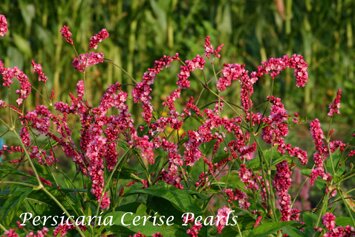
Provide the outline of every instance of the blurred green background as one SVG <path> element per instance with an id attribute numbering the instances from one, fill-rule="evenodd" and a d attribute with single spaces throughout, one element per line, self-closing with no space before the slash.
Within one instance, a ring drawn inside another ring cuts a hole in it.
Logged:
<path id="1" fill-rule="evenodd" d="M 104 0 L 50 1 L 2 0 L 0 4 L 0 13 L 6 15 L 9 25 L 9 34 L 0 40 L 0 58 L 9 66 L 18 66 L 30 75 L 32 58 L 43 65 L 44 70 L 50 79 L 47 84 L 47 89 L 54 89 L 57 99 L 68 100 L 67 92 L 74 90 L 76 82 L 84 76 L 71 68 L 71 62 L 75 54 L 72 48 L 62 40 L 59 31 L 63 23 L 70 26 L 79 53 L 85 52 L 91 35 L 106 27 L 111 37 L 99 46 L 98 51 L 103 51 L 106 57 L 129 72 L 138 82 L 144 71 L 153 64 L 154 60 L 165 54 L 169 55 L 179 52 L 182 59 L 190 59 L 197 54 L 202 54 L 205 35 L 210 35 L 215 46 L 224 42 L 220 67 L 224 63 L 245 63 L 248 69 L 253 70 L 260 62 L 269 58 L 295 53 L 302 54 L 309 63 L 309 82 L 305 89 L 296 88 L 291 71 L 282 74 L 275 80 L 275 94 L 281 97 L 291 111 L 303 111 L 302 115 L 311 118 L 316 116 L 325 119 L 328 109 L 328 105 L 334 98 L 337 88 L 343 88 L 342 111 L 343 116 L 336 118 L 336 124 L 353 127 L 352 117 L 355 106 L 355 90 L 354 65 L 355 53 L 354 46 L 355 0 L 299 0 L 267 0 L 263 1 L 243 0 L 218 1 L 208 0 L 127 0 L 116 1 Z M 127 90 L 131 90 L 131 80 L 120 70 L 108 63 L 91 68 L 87 74 L 87 81 L 92 97 L 97 98 L 108 85 L 117 81 L 121 82 Z M 156 82 L 160 89 L 154 91 L 155 102 L 175 88 L 177 66 L 168 72 Z M 271 79 L 258 81 L 255 98 L 264 98 Z M 37 92 L 27 103 L 28 109 L 41 99 Z M 237 83 L 234 84 L 235 90 L 230 90 L 227 94 L 238 99 L 237 90 Z M 0 92 L 2 97 L 9 95 L 3 88 Z M 37 76 L 31 76 L 34 82 Z"/>

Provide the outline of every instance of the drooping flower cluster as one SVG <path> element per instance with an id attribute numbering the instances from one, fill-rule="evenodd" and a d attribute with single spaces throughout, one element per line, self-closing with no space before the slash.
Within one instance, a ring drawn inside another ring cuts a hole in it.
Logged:
<path id="1" fill-rule="evenodd" d="M 308 71 L 307 73 L 308 66 L 307 64 L 301 55 L 294 54 L 290 57 L 286 55 L 280 58 L 271 58 L 267 61 L 262 63 L 258 68 L 256 72 L 254 71 L 250 73 L 244 69 L 244 65 L 234 64 L 225 64 L 222 72 L 223 76 L 219 78 L 217 83 L 217 87 L 221 92 L 231 85 L 232 81 L 239 80 L 241 85 L 241 102 L 243 107 L 245 111 L 249 111 L 252 107 L 252 102 L 251 98 L 254 92 L 253 86 L 258 80 L 258 79 L 267 74 L 269 74 L 273 79 L 277 76 L 288 67 L 294 69 L 294 75 L 296 78 L 296 87 L 304 87 L 307 82 L 308 78 Z M 205 46 L 205 52 L 208 48 L 208 53 L 212 50 Z"/>
<path id="2" fill-rule="evenodd" d="M 36 61 L 32 60 L 32 66 L 34 70 L 34 72 L 38 74 L 38 80 L 45 83 L 48 79 L 46 75 L 44 74 L 41 64 L 38 64 L 34 62 Z"/>
<path id="3" fill-rule="evenodd" d="M 270 75 L 273 79 L 274 78 L 287 68 L 291 68 L 294 69 L 294 75 L 296 79 L 296 86 L 299 87 L 304 87 L 308 80 L 308 71 L 307 73 L 308 65 L 304 59 L 301 55 L 300 55 L 295 54 L 290 57 L 286 55 L 280 58 L 271 58 L 264 62 L 258 67 L 257 76 L 260 77 L 266 74 Z"/>
<path id="4" fill-rule="evenodd" d="M 61 29 L 60 32 L 62 36 L 65 40 L 65 41 L 71 45 L 74 45 L 74 42 L 72 38 L 72 34 L 68 26 L 64 25 Z"/>
<path id="5" fill-rule="evenodd" d="M 29 81 L 29 79 L 25 73 L 21 71 L 18 67 L 8 68 L 4 67 L 4 63 L 0 60 L 0 73 L 2 76 L 3 82 L 3 86 L 8 87 L 10 87 L 13 82 L 14 77 L 15 78 L 19 81 L 20 87 L 20 89 L 16 90 L 16 94 L 20 95 L 16 102 L 19 107 L 23 102 L 30 94 L 32 89 L 31 88 L 31 84 Z"/>
<path id="6" fill-rule="evenodd" d="M 329 109 L 328 116 L 332 117 L 333 116 L 335 115 L 333 114 L 340 114 L 340 103 L 341 99 L 342 91 L 341 89 L 338 89 L 336 97 L 333 102 L 329 105 Z"/>
<path id="7" fill-rule="evenodd" d="M 89 49 L 97 49 L 98 44 L 109 37 L 109 34 L 107 30 L 106 29 L 102 29 L 100 32 L 95 35 L 94 35 L 90 38 Z"/>
<path id="8" fill-rule="evenodd" d="M 84 72 L 87 67 L 95 65 L 104 62 L 104 57 L 103 53 L 101 53 L 89 52 L 91 53 L 81 54 L 72 61 L 72 64 L 74 68 L 80 72 Z"/>
<path id="9" fill-rule="evenodd" d="M 4 37 L 8 31 L 8 26 L 6 17 L 4 15 L 0 14 L 0 37 Z"/>

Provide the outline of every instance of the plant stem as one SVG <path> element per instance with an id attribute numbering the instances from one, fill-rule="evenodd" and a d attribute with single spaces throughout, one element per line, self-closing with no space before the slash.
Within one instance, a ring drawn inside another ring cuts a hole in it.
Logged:
<path id="1" fill-rule="evenodd" d="M 18 185 L 25 186 L 33 188 L 36 188 L 37 186 L 21 182 L 11 181 L 0 181 L 0 184 L 14 184 Z"/>
<path id="2" fill-rule="evenodd" d="M 105 185 L 100 198 L 96 212 L 96 216 L 100 215 L 99 214 L 100 206 L 101 206 L 102 198 L 103 198 L 105 193 L 108 188 L 114 174 L 120 165 L 121 164 L 123 163 L 124 158 L 128 153 L 130 150 L 131 149 L 127 149 L 123 155 L 121 157 L 120 161 L 117 161 L 117 162 L 113 170 L 112 170 L 108 180 L 107 179 L 106 185 Z M 95 225 L 96 225 L 97 219 L 96 217 L 95 221 Z"/>
<path id="3" fill-rule="evenodd" d="M 324 197 L 322 202 L 322 206 L 320 211 L 319 214 L 316 224 L 315 228 L 316 227 L 319 227 L 320 222 L 321 218 L 322 217 L 324 213 L 323 213 L 326 208 L 327 208 L 327 204 L 329 199 L 330 192 L 328 192 Z"/>
<path id="4" fill-rule="evenodd" d="M 47 189 L 42 186 L 42 188 L 41 189 L 56 203 L 62 210 L 73 223 L 75 223 L 74 219 L 72 217 L 62 204 L 58 201 L 58 199 L 51 194 Z M 84 233 L 82 231 L 79 226 L 78 226 L 74 224 L 75 227 L 78 232 L 79 232 L 80 236 L 85 237 Z"/>
<path id="5" fill-rule="evenodd" d="M 24 149 L 25 155 L 25 156 L 30 164 L 31 167 L 36 177 L 38 184 L 38 186 L 37 187 L 33 187 L 35 191 L 36 190 L 42 190 L 59 206 L 67 216 L 70 220 L 74 222 L 73 219 L 68 212 L 64 207 L 57 199 L 57 198 L 52 195 L 43 185 L 41 181 L 38 173 L 30 157 L 26 148 L 21 139 L 21 138 L 17 132 L 16 132 L 14 127 L 10 127 L 12 128 L 9 128 L 15 135 L 19 140 L 23 149 Z M 82 237 L 86 237 L 78 226 L 74 226 Z M 5 122 L 4 124 L 7 126 L 8 126 Z M 0 120 L 3 122 L 1 119 Z"/>
<path id="6" fill-rule="evenodd" d="M 2 229 L 5 233 L 7 230 L 1 223 L 0 225 L 0 229 Z"/>

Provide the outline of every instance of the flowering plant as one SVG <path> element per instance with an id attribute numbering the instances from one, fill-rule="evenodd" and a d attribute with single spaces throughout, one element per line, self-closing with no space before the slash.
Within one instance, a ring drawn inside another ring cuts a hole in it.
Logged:
<path id="1" fill-rule="evenodd" d="M 350 236 L 354 234 L 353 203 L 351 197 L 352 190 L 346 190 L 344 184 L 354 176 L 351 160 L 355 153 L 352 146 L 340 140 L 333 140 L 334 131 L 330 129 L 325 134 L 318 119 L 309 121 L 298 114 L 288 112 L 281 99 L 273 95 L 273 88 L 262 105 L 254 105 L 253 98 L 254 88 L 259 80 L 270 77 L 273 82 L 286 69 L 293 70 L 297 87 L 304 87 L 308 79 L 307 64 L 303 57 L 297 54 L 270 59 L 263 63 L 254 71 L 247 70 L 245 65 L 236 63 L 219 66 L 223 45 L 213 47 L 209 36 L 205 38 L 204 55 L 198 55 L 192 59 L 183 61 L 178 54 L 160 57 L 144 74 L 141 81 L 132 80 L 133 88 L 131 95 L 126 92 L 123 85 L 116 83 L 108 87 L 99 101 L 92 101 L 85 88 L 91 66 L 111 61 L 105 58 L 103 53 L 96 51 L 100 43 L 110 35 L 105 28 L 90 38 L 89 52 L 78 54 L 69 26 L 63 26 L 60 32 L 66 42 L 73 47 L 75 54 L 72 65 L 84 77 L 76 84 L 76 93 L 69 94 L 70 101 L 56 101 L 52 93 L 43 94 L 48 104 L 40 104 L 28 109 L 23 102 L 28 99 L 34 87 L 29 77 L 17 67 L 8 67 L 0 60 L 0 71 L 4 87 L 14 87 L 14 79 L 18 80 L 20 89 L 16 90 L 17 98 L 13 101 L 12 96 L 0 101 L 1 122 L 7 129 L 2 135 L 8 142 L 0 148 L 0 154 L 3 158 L 1 165 L 1 228 L 6 236 L 17 236 L 21 234 L 32 236 L 78 234 L 82 236 L 187 236 L 265 236 L 269 234 L 280 236 Z M 157 105 L 153 103 L 152 93 L 155 80 L 159 80 L 159 74 L 175 63 L 180 65 L 175 89 Z M 308 125 L 316 148 L 313 154 L 289 142 L 288 135 L 291 128 Z M 224 93 L 237 81 L 240 86 L 240 105 Z M 48 79 L 40 64 L 32 61 L 33 71 L 40 83 L 46 83 Z M 341 89 L 330 106 L 328 115 L 331 118 L 340 112 Z M 312 210 L 308 198 L 312 189 L 322 197 Z M 7 34 L 7 20 L 0 14 L 0 36 Z M 142 118 L 133 116 L 131 111 L 142 107 Z M 131 109 L 126 102 L 132 98 L 135 106 Z M 193 83 L 200 91 L 191 93 Z M 72 163 L 76 170 L 68 173 Z"/>

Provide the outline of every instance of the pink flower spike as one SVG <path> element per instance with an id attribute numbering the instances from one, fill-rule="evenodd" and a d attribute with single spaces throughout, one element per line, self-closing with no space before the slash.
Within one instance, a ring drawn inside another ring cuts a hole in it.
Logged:
<path id="1" fill-rule="evenodd" d="M 46 75 L 44 73 L 41 65 L 40 64 L 36 64 L 34 60 L 32 60 L 32 65 L 34 69 L 34 73 L 35 72 L 37 73 L 39 77 L 38 76 L 38 80 L 43 82 L 46 83 L 47 79 L 48 79 Z"/>
<path id="2" fill-rule="evenodd" d="M 6 17 L 4 15 L 0 14 L 0 37 L 4 37 L 8 31 L 8 26 Z"/>
<path id="3" fill-rule="evenodd" d="M 62 36 L 66 41 L 68 43 L 72 45 L 74 45 L 73 39 L 72 38 L 72 34 L 68 26 L 64 25 L 61 29 L 60 32 Z"/>
<path id="4" fill-rule="evenodd" d="M 109 37 L 109 33 L 108 32 L 105 28 L 103 29 L 98 33 L 90 38 L 89 48 L 92 49 L 96 49 L 99 43 L 101 42 L 105 39 Z"/>
<path id="5" fill-rule="evenodd" d="M 98 53 L 90 52 L 92 53 L 82 54 L 81 54 L 73 60 L 72 64 L 74 68 L 80 72 L 84 72 L 87 67 L 95 65 L 104 62 L 104 54 L 102 53 Z"/>
<path id="6" fill-rule="evenodd" d="M 329 105 L 329 109 L 328 116 L 332 117 L 335 114 L 340 114 L 340 110 L 339 110 L 341 106 L 340 103 L 342 92 L 342 90 L 340 89 L 338 89 L 336 97 L 333 102 Z"/>

